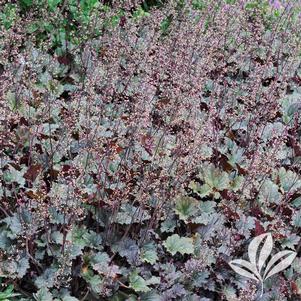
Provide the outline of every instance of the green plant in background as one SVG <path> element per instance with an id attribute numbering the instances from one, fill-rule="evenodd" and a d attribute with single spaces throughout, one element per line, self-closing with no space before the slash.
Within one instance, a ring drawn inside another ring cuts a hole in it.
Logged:
<path id="1" fill-rule="evenodd" d="M 38 45 L 42 45 L 46 42 L 50 42 L 53 49 L 58 55 L 62 55 L 76 46 L 80 46 L 83 41 L 99 35 L 105 26 L 116 25 L 116 17 L 120 18 L 120 13 L 115 16 L 110 17 L 106 20 L 102 18 L 97 17 L 98 14 L 107 13 L 110 8 L 98 0 L 83 0 L 79 1 L 73 0 L 68 0 L 64 1 L 60 0 L 34 1 L 36 0 L 20 0 L 15 4 L 5 4 L 0 11 L 0 25 L 2 24 L 6 30 L 10 29 L 17 18 L 22 18 L 30 15 L 31 21 L 26 23 L 27 33 L 34 36 Z M 67 44 L 68 49 L 65 48 Z"/>
<path id="2" fill-rule="evenodd" d="M 17 17 L 17 8 L 16 4 L 5 4 L 3 7 L 2 11 L 0 11 L 0 25 L 3 25 L 5 29 L 9 29 L 13 24 Z"/>
<path id="3" fill-rule="evenodd" d="M 204 0 L 193 0 L 192 3 L 192 7 L 197 10 L 204 10 L 202 9 L 206 8 L 206 4 Z"/>
<path id="4" fill-rule="evenodd" d="M 14 297 L 20 296 L 20 294 L 14 292 L 14 286 L 11 284 L 4 289 L 5 290 L 0 291 L 0 301 L 12 301 Z M 0 285 L 1 287 L 2 280 L 1 276 L 0 279 Z"/>
<path id="5" fill-rule="evenodd" d="M 145 17 L 149 17 L 150 15 L 150 13 L 149 13 L 142 8 L 143 7 L 139 7 L 134 11 L 133 16 L 133 17 L 135 20 L 139 20 L 141 18 Z"/>
<path id="6" fill-rule="evenodd" d="M 171 25 L 174 17 L 172 16 L 174 15 L 170 15 L 166 17 L 161 23 L 160 28 L 162 32 L 163 35 L 167 35 Z"/>

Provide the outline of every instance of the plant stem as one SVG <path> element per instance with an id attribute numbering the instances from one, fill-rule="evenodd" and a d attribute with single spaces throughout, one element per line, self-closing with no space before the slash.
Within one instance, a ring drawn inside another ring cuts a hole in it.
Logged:
<path id="1" fill-rule="evenodd" d="M 264 289 L 263 282 L 262 280 L 261 283 L 261 291 L 260 298 L 262 298 Z"/>

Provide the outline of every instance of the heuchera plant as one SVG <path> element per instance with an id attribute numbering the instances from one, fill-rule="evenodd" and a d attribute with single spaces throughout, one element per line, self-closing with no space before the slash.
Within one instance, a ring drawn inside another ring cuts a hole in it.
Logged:
<path id="1" fill-rule="evenodd" d="M 290 268 L 267 279 L 261 300 L 299 300 L 301 293 L 300 246 L 301 206 L 301 133 L 300 4 L 290 1 L 199 0 L 147 1 L 45 0 L 0 1 L 0 79 L 0 275 L 3 285 L 0 294 L 5 300 L 72 301 L 79 300 L 206 301 L 210 300 L 245 301 L 258 300 L 260 292 L 255 281 L 246 279 L 234 273 L 228 263 L 232 258 L 246 258 L 249 243 L 254 237 L 267 232 L 272 233 L 275 253 L 287 248 L 298 254 Z"/>

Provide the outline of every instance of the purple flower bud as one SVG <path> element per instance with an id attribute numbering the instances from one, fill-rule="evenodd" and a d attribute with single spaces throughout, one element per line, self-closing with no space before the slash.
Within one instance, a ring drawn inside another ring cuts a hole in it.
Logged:
<path id="1" fill-rule="evenodd" d="M 282 6 L 279 0 L 270 0 L 270 4 L 272 7 L 272 8 L 277 10 L 281 9 Z"/>

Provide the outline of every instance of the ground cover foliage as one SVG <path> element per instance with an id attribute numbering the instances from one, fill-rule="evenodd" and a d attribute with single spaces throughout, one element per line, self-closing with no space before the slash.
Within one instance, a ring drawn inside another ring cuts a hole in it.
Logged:
<path id="1" fill-rule="evenodd" d="M 20 0 L 16 1 L 0 1 L 0 79 L 0 166 L 0 300 L 73 301 L 77 300 L 144 301 L 202 301 L 301 300 L 301 231 L 301 90 L 300 4 L 296 1 L 212 1 L 208 0 L 176 1 Z M 291 267 L 265 281 L 264 295 L 260 297 L 257 283 L 235 274 L 227 262 L 235 258 L 246 258 L 250 239 L 265 232 L 271 232 L 275 243 L 274 252 L 289 249 L 299 253 Z"/>

